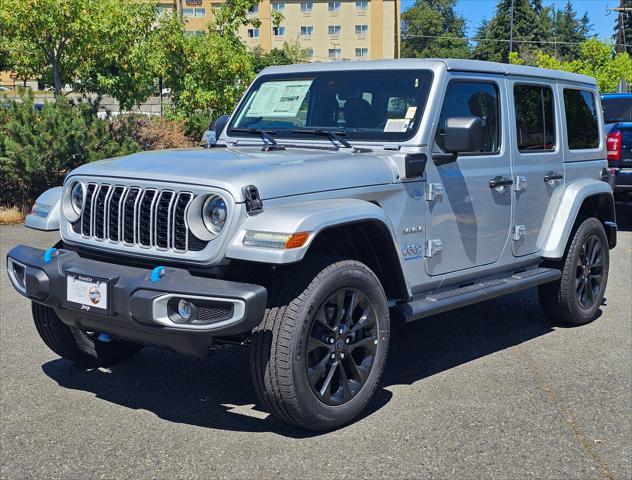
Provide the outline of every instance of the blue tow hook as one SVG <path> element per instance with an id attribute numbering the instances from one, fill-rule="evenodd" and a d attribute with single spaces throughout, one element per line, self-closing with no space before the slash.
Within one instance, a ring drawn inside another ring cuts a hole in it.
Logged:
<path id="1" fill-rule="evenodd" d="M 154 268 L 151 272 L 150 277 L 150 281 L 153 282 L 157 282 L 161 279 L 164 274 L 165 268 L 164 266 L 159 266 Z"/>
<path id="2" fill-rule="evenodd" d="M 111 336 L 105 333 L 99 333 L 97 337 L 97 340 L 102 341 L 100 342 L 108 343 L 112 341 L 113 340 Z"/>
<path id="3" fill-rule="evenodd" d="M 50 263 L 53 259 L 54 255 L 57 250 L 55 247 L 51 247 L 44 251 L 43 258 L 44 263 Z"/>

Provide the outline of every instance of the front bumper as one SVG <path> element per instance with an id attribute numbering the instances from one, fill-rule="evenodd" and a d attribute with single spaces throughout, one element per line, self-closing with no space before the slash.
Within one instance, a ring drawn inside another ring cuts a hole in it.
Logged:
<path id="1" fill-rule="evenodd" d="M 141 344 L 165 347 L 179 352 L 203 357 L 207 355 L 215 337 L 232 335 L 249 332 L 261 321 L 266 307 L 267 291 L 263 286 L 202 277 L 193 276 L 185 269 L 165 268 L 162 276 L 152 276 L 151 270 L 108 263 L 82 258 L 76 252 L 60 249 L 48 255 L 42 250 L 22 245 L 18 245 L 9 252 L 7 263 L 12 284 L 18 292 L 35 302 L 51 307 L 65 324 L 85 330 L 100 332 Z M 103 311 L 98 311 L 88 305 L 78 305 L 67 300 L 67 274 L 93 276 L 107 281 L 108 309 Z M 181 298 L 200 303 L 205 309 L 205 320 L 212 318 L 212 323 L 196 324 L 176 324 L 167 313 L 167 305 L 171 299 Z"/>

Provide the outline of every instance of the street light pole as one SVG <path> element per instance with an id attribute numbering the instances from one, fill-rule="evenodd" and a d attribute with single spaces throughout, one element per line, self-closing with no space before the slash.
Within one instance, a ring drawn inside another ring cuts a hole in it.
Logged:
<path id="1" fill-rule="evenodd" d="M 514 0 L 511 1 L 510 20 L 510 27 L 509 48 L 510 54 L 513 50 L 513 35 L 514 15 Z"/>

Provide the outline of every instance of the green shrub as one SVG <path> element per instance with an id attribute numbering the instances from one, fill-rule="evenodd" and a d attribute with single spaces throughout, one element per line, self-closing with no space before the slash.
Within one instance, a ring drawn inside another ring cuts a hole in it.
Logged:
<path id="1" fill-rule="evenodd" d="M 95 105 L 88 103 L 72 104 L 63 97 L 58 97 L 56 102 L 46 103 L 40 111 L 35 111 L 32 93 L 27 93 L 18 100 L 3 100 L 0 115 L 0 204 L 28 207 L 40 193 L 51 187 L 60 185 L 69 171 L 84 163 L 139 151 L 139 146 L 133 138 L 130 126 L 124 122 L 115 123 L 108 119 L 102 120 L 97 118 Z"/>

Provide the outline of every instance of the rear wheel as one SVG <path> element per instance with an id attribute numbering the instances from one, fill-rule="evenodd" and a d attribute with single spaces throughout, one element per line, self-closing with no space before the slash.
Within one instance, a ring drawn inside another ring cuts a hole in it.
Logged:
<path id="1" fill-rule="evenodd" d="M 380 381 L 387 355 L 390 330 L 389 316 L 385 295 L 378 279 L 368 267 L 356 261 L 314 261 L 283 273 L 270 289 L 271 295 L 264 320 L 254 332 L 251 353 L 251 371 L 257 394 L 264 405 L 277 417 L 291 424 L 314 430 L 333 428 L 350 421 L 362 411 L 374 395 Z"/>
<path id="2" fill-rule="evenodd" d="M 36 303 L 32 303 L 32 312 L 36 328 L 40 336 L 49 348 L 63 358 L 90 367 L 106 366 L 124 361 L 132 357 L 142 349 L 142 345 L 137 344 L 94 332 L 90 332 L 68 326 L 61 321 L 53 309 Z"/>
<path id="3" fill-rule="evenodd" d="M 581 222 L 575 233 L 564 257 L 561 262 L 562 274 L 560 280 L 539 287 L 539 295 L 541 304 L 547 316 L 557 323 L 576 325 L 581 325 L 590 322 L 595 318 L 602 303 L 607 283 L 609 264 L 609 250 L 607 237 L 600 221 L 594 218 L 587 218 Z"/>

